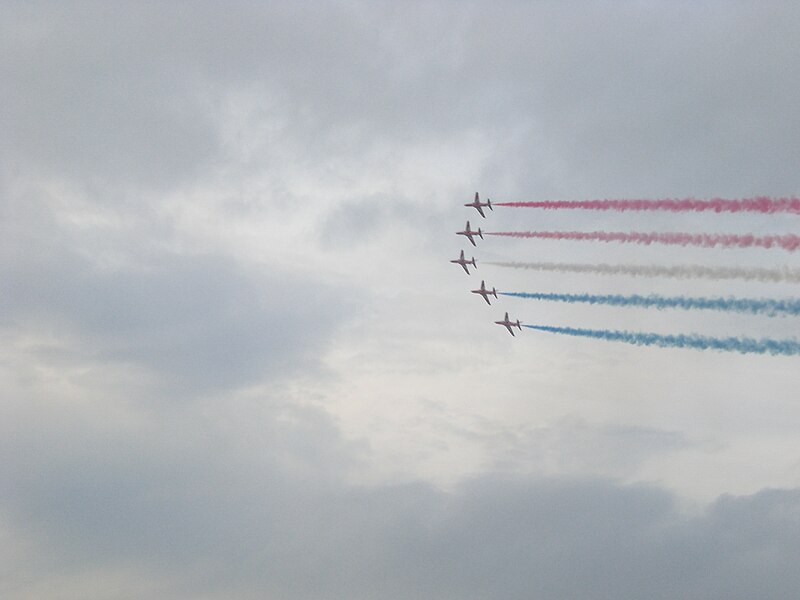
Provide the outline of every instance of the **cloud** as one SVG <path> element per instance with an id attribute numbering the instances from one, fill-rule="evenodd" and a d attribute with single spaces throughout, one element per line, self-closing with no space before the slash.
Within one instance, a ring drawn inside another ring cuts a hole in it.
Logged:
<path id="1" fill-rule="evenodd" d="M 384 4 L 342 3 L 309 9 L 308 4 L 243 6 L 232 12 L 211 4 L 195 4 L 191 10 L 145 3 L 114 9 L 91 2 L 67 10 L 52 4 L 46 12 L 23 4 L 11 8 L 3 36 L 5 132 L 11 159 L 27 168 L 26 160 L 68 176 L 164 187 L 188 180 L 226 159 L 220 121 L 227 101 L 243 93 L 257 93 L 263 118 L 276 117 L 281 129 L 292 133 L 281 142 L 298 149 L 298 161 L 319 162 L 332 152 L 360 155 L 367 147 L 483 131 L 496 144 L 495 163 L 487 167 L 493 181 L 510 181 L 508 191 L 515 194 L 545 186 L 563 193 L 634 193 L 643 186 L 646 192 L 714 194 L 794 192 L 791 165 L 796 161 L 790 99 L 796 95 L 791 38 L 798 11 L 784 3 L 683 6 L 671 11 L 629 3 L 610 9 L 603 3 L 591 2 L 567 6 L 506 3 L 499 12 L 474 4 L 439 2 L 397 8 Z M 718 189 L 722 178 L 729 189 Z"/>
<path id="2" fill-rule="evenodd" d="M 657 487 L 619 484 L 608 480 L 485 475 L 470 479 L 447 493 L 422 482 L 366 487 L 345 483 L 354 448 L 346 447 L 325 415 L 314 409 L 302 411 L 264 396 L 257 401 L 228 402 L 200 413 L 185 410 L 108 436 L 84 422 L 72 435 L 35 452 L 21 453 L 21 444 L 33 441 L 41 424 L 23 430 L 3 446 L 19 458 L 11 472 L 5 465 L 2 514 L 39 547 L 42 572 L 32 574 L 36 581 L 48 581 L 48 573 L 135 573 L 156 584 L 149 592 L 154 597 L 201 597 L 364 598 L 553 598 L 785 598 L 800 584 L 792 559 L 800 550 L 800 490 L 766 490 L 750 496 L 721 498 L 696 515 L 681 512 L 673 495 Z M 30 585 L 11 576 L 9 584 L 24 592 Z M 128 598 L 122 588 L 106 598 Z"/>
<path id="3" fill-rule="evenodd" d="M 24 173 L 38 173 L 106 186 L 169 186 L 196 174 L 213 159 L 218 144 L 188 64 L 178 65 L 168 47 L 177 48 L 168 42 L 168 19 L 160 22 L 147 8 L 112 11 L 100 4 L 84 3 L 68 11 L 56 6 L 19 5 L 11 7 L 4 28 L 4 80 L 3 102 L 9 109 L 2 123 L 9 162 Z"/>
<path id="4" fill-rule="evenodd" d="M 92 360 L 140 364 L 180 388 L 214 389 L 239 386 L 265 378 L 284 377 L 314 366 L 320 346 L 345 314 L 347 303 L 340 293 L 319 283 L 311 283 L 289 273 L 265 272 L 250 277 L 229 260 L 213 256 L 159 256 L 159 262 L 137 268 L 103 272 L 86 261 L 67 254 L 46 265 L 18 264 L 4 276 L 12 292 L 7 318 L 31 333 L 48 330 L 75 340 L 68 351 Z"/>
<path id="5" fill-rule="evenodd" d="M 422 2 L 180 4 L 8 3 L 0 29 L 1 232 L 0 367 L 0 556 L 5 564 L 0 592 L 22 598 L 466 598 L 786 598 L 796 594 L 800 491 L 789 489 L 721 497 L 697 514 L 681 512 L 682 499 L 666 488 L 618 482 L 670 480 L 689 495 L 796 485 L 796 370 L 786 361 L 645 350 L 531 336 L 509 340 L 498 334 L 485 304 L 468 293 L 477 277 L 506 290 L 509 280 L 482 266 L 472 281 L 448 261 L 459 252 L 455 235 L 473 193 L 514 200 L 554 197 L 789 194 L 796 192 L 797 8 L 785 3 L 642 4 Z M 479 262 L 508 253 L 536 253 L 536 260 L 571 260 L 598 247 L 485 245 L 474 250 Z M 617 319 L 637 325 L 637 314 L 540 308 L 542 319 Z M 730 321 L 661 321 L 657 326 L 730 329 Z M 536 285 L 642 285 L 551 277 Z M 433 466 L 451 487 L 444 491 L 423 479 L 427 463 Z M 494 212 L 492 229 L 522 216 Z M 555 215 L 539 216 L 537 226 L 562 228 Z M 669 217 L 633 224 L 669 229 Z M 794 226 L 787 220 L 754 223 L 754 228 Z M 570 223 L 599 228 L 594 216 Z"/>
<path id="6" fill-rule="evenodd" d="M 320 354 L 338 325 L 348 318 L 357 303 L 340 287 L 267 264 L 250 265 L 216 252 L 169 249 L 173 232 L 155 226 L 151 217 L 129 218 L 124 211 L 86 212 L 78 201 L 61 208 L 48 196 L 14 196 L 9 205 L 9 251 L 0 262 L 0 271 L 9 291 L 4 297 L 2 320 L 8 338 L 52 340 L 37 360 L 82 364 L 135 365 L 176 393 L 200 393 L 235 388 L 263 381 L 284 381 L 297 373 L 320 369 Z"/>
<path id="7" fill-rule="evenodd" d="M 531 428 L 521 427 L 516 430 L 503 431 L 487 437 L 487 443 L 493 447 L 491 456 L 495 457 L 493 469 L 501 471 L 536 473 L 540 475 L 569 475 L 577 477 L 600 473 L 629 480 L 648 460 L 668 454 L 684 451 L 699 445 L 678 432 L 642 427 L 615 425 L 591 425 L 573 417 L 566 417 L 547 427 Z"/>

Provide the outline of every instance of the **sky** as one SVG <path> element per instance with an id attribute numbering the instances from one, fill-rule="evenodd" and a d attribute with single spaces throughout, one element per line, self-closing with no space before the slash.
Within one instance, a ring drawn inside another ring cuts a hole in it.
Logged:
<path id="1" fill-rule="evenodd" d="M 484 264 L 493 261 L 592 262 L 798 268 L 800 257 L 782 250 L 685 248 L 485 237 L 475 249 L 454 234 L 467 220 L 487 231 L 565 230 L 672 231 L 777 234 L 796 232 L 798 215 L 618 213 L 497 208 L 483 219 L 466 204 L 477 191 L 495 201 L 792 196 L 799 194 L 800 9 L 793 1 L 614 2 L 4 2 L 0 10 L 0 577 L 1 596 L 27 600 L 230 599 L 701 599 L 790 598 L 800 593 L 800 418 L 798 357 L 636 346 L 525 330 L 513 338 L 493 323 L 507 311 L 522 323 L 646 332 L 800 339 L 798 319 L 725 313 L 575 305 L 502 297 L 489 306 L 472 293 L 482 280 L 502 291 L 793 298 L 796 284 L 619 277 L 517 270 Z M 479 263 L 470 277 L 450 262 L 463 249 Z"/>

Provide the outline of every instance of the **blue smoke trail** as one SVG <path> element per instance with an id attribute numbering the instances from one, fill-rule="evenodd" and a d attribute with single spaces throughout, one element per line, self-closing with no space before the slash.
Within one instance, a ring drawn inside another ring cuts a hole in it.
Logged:
<path id="1" fill-rule="evenodd" d="M 739 312 L 772 316 L 781 315 L 789 315 L 796 316 L 800 315 L 800 299 L 780 300 L 771 299 L 717 298 L 666 297 L 657 295 L 642 296 L 638 295 L 625 296 L 621 295 L 561 294 L 544 293 L 497 292 L 502 295 L 529 299 L 575 303 L 601 304 L 614 306 L 655 307 L 659 309 L 672 308 L 677 308 L 689 310 L 698 309 Z"/>
<path id="2" fill-rule="evenodd" d="M 718 338 L 695 335 L 667 335 L 607 330 L 597 330 L 563 327 L 558 327 L 522 324 L 524 327 L 545 332 L 623 342 L 636 345 L 701 349 L 702 350 L 710 349 L 743 353 L 751 353 L 781 355 L 795 355 L 800 354 L 800 342 L 792 339 L 783 340 L 742 338 L 731 337 L 725 338 Z"/>

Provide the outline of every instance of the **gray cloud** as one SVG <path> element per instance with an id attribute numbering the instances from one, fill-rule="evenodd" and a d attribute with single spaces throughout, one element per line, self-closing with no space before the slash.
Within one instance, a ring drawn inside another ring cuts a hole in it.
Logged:
<path id="1" fill-rule="evenodd" d="M 231 11 L 214 4 L 195 4 L 190 8 L 143 3 L 119 8 L 92 3 L 44 11 L 22 4 L 10 10 L 4 34 L 4 140 L 11 162 L 30 161 L 48 165 L 63 175 L 92 180 L 161 185 L 183 181 L 225 159 L 218 125 L 229 94 L 244 91 L 258 92 L 264 117 L 276 117 L 291 134 L 280 139 L 303 162 L 325 161 L 332 153 L 358 155 L 379 142 L 437 139 L 465 131 L 484 131 L 496 146 L 495 161 L 481 177 L 517 182 L 503 194 L 543 188 L 551 193 L 636 193 L 656 187 L 668 193 L 786 193 L 796 189 L 789 165 L 796 163 L 796 130 L 791 119 L 797 49 L 789 41 L 799 15 L 788 3 L 683 5 L 675 10 L 626 2 L 610 10 L 605 3 L 504 5 L 502 12 L 473 4 L 438 2 L 400 9 L 381 4 L 340 3 L 308 10 L 309 6 L 247 5 Z M 719 189 L 719 179 L 727 180 L 729 189 Z"/>
<path id="2" fill-rule="evenodd" d="M 63 222 L 65 217 L 51 208 L 53 202 L 39 196 L 21 196 L 9 201 L 7 251 L 0 261 L 0 273 L 5 284 L 1 321 L 10 339 L 16 335 L 53 336 L 64 341 L 41 356 L 40 360 L 92 364 L 132 364 L 145 368 L 175 393 L 227 389 L 266 380 L 284 380 L 302 371 L 319 369 L 319 354 L 338 325 L 351 314 L 356 304 L 341 288 L 267 265 L 249 267 L 218 253 L 188 253 L 165 249 L 172 232 L 162 227 L 148 227 L 152 221 L 132 219 L 129 228 L 76 228 Z M 114 214 L 125 222 L 124 212 Z"/>
<path id="3" fill-rule="evenodd" d="M 659 430 L 651 428 L 615 425 L 591 425 L 575 418 L 566 418 L 550 426 L 537 428 L 520 428 L 487 435 L 485 442 L 495 447 L 492 455 L 497 457 L 493 467 L 499 470 L 580 475 L 588 473 L 604 472 L 627 478 L 647 461 L 663 454 L 682 451 L 700 445 L 679 432 Z"/>
<path id="4" fill-rule="evenodd" d="M 26 174 L 42 170 L 45 174 L 118 189 L 125 185 L 169 185 L 195 174 L 213 158 L 217 143 L 187 63 L 178 69 L 168 42 L 169 21 L 161 21 L 145 7 L 109 7 L 95 2 L 63 7 L 21 4 L 10 8 L 4 23 L 3 56 L 4 90 L 1 97 L 8 108 L 1 122 L 8 162 Z"/>
<path id="5" fill-rule="evenodd" d="M 77 337 L 80 351 L 89 359 L 140 363 L 180 389 L 229 387 L 250 383 L 266 377 L 287 376 L 314 365 L 320 345 L 346 313 L 348 304 L 340 292 L 287 273 L 269 272 L 246 276 L 234 262 L 213 256 L 160 256 L 157 263 L 105 272 L 74 255 L 65 254 L 46 264 L 17 263 L 3 275 L 12 293 L 5 318 L 32 331 L 50 330 Z"/>
<path id="6" fill-rule="evenodd" d="M 50 569 L 130 568 L 163 585 L 153 597 L 190 597 L 202 590 L 205 597 L 317 597 L 408 598 L 424 596 L 446 598 L 620 598 L 786 598 L 800 585 L 793 563 L 798 551 L 800 490 L 769 490 L 750 496 L 721 498 L 696 517 L 679 512 L 673 495 L 654 487 L 622 486 L 606 480 L 481 476 L 446 493 L 422 483 L 360 487 L 342 483 L 349 453 L 328 421 L 315 411 L 300 411 L 265 400 L 266 411 L 229 403 L 223 412 L 237 414 L 244 439 L 257 429 L 264 431 L 259 442 L 218 436 L 224 430 L 214 421 L 223 411 L 213 408 L 205 418 L 185 411 L 142 431 L 109 437 L 89 430 L 92 446 L 72 440 L 60 447 L 22 455 L 14 471 L 4 467 L 3 514 L 45 545 Z M 29 430 L 14 443 L 19 444 L 36 431 Z M 295 467 L 298 462 L 309 468 L 304 475 Z M 127 598 L 124 590 L 106 597 Z M 7 585 L 20 585 L 12 575 Z"/>
<path id="7" fill-rule="evenodd" d="M 2 125 L 7 159 L 19 169 L 43 168 L 45 173 L 102 186 L 173 186 L 220 164 L 224 157 L 219 126 L 229 95 L 258 88 L 267 107 L 278 105 L 293 132 L 317 139 L 314 145 L 304 145 L 304 156 L 318 157 L 340 145 L 327 136 L 340 131 L 339 124 L 362 120 L 363 111 L 386 106 L 389 89 L 380 94 L 374 78 L 384 79 L 378 30 L 353 18 L 358 9 L 346 5 L 316 6 L 241 5 L 234 12 L 213 3 L 166 7 L 154 2 L 118 7 L 90 2 L 68 7 L 20 4 L 10 7 L 4 27 L 2 72 L 7 83 L 0 97 L 6 107 Z"/>
<path id="8" fill-rule="evenodd" d="M 477 2 L 192 4 L 19 3 L 6 3 L 0 30 L 0 177 L 0 326 L 7 342 L 0 351 L 0 455 L 0 551 L 3 595 L 25 598 L 452 598 L 784 598 L 797 596 L 800 490 L 765 490 L 750 496 L 723 496 L 696 516 L 679 511 L 680 499 L 664 489 L 585 477 L 594 471 L 630 476 L 651 458 L 685 449 L 714 425 L 721 446 L 747 429 L 749 445 L 791 453 L 792 380 L 784 363 L 701 355 L 685 360 L 536 338 L 497 341 L 471 326 L 488 313 L 464 313 L 433 263 L 466 280 L 446 259 L 456 254 L 451 191 L 491 188 L 491 197 L 791 193 L 797 190 L 798 9 L 793 3 L 502 3 L 498 9 Z M 492 470 L 445 491 L 411 476 L 406 484 L 359 486 L 361 459 L 376 449 L 344 438 L 327 394 L 324 359 L 338 328 L 356 313 L 362 321 L 338 356 L 342 392 L 379 407 L 365 419 L 409 446 L 422 447 L 379 401 L 450 393 L 443 417 L 422 406 L 407 420 L 428 425 L 445 450 L 461 416 L 489 405 L 503 418 L 532 425 L 477 429 Z M 279 241 L 287 247 L 309 243 L 307 254 L 278 253 L 278 249 L 235 243 L 243 221 L 279 231 L 297 213 L 309 219 Z M 552 478 L 496 474 L 532 462 L 547 460 Z M 561 410 L 609 425 L 557 422 Z M 344 256 L 350 261 L 324 276 L 311 271 Z M 775 392 L 777 413 L 749 405 Z M 731 389 L 735 412 L 714 396 Z M 331 260 L 307 265 L 298 263 L 315 252 Z M 492 226 L 519 218 L 497 211 Z M 349 289 L 332 286 L 327 277 L 346 278 Z M 744 365 L 741 386 L 730 365 Z M 577 224 L 608 224 L 587 216 Z M 430 185 L 430 198 L 413 197 Z"/>

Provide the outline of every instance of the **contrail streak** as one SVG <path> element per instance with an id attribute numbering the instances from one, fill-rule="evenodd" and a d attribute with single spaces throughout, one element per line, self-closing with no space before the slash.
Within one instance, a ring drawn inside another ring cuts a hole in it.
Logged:
<path id="1" fill-rule="evenodd" d="M 505 292 L 497 292 L 501 295 L 529 299 L 570 303 L 602 304 L 602 305 L 664 309 L 675 308 L 690 310 L 712 310 L 737 312 L 772 316 L 785 315 L 800 316 L 800 300 L 793 299 L 787 300 L 734 298 L 672 297 L 653 295 L 605 295 Z"/>
<path id="2" fill-rule="evenodd" d="M 593 264 L 542 262 L 495 262 L 483 261 L 486 264 L 510 268 L 542 271 L 582 273 L 604 275 L 624 275 L 638 277 L 661 277 L 677 279 L 687 279 L 691 278 L 719 280 L 739 280 L 782 283 L 800 283 L 800 269 L 792 269 L 788 267 L 777 268 L 737 267 L 714 267 L 695 265 L 676 265 L 670 266 L 622 264 Z"/>
<path id="3" fill-rule="evenodd" d="M 512 202 L 494 203 L 493 206 L 502 206 L 524 208 L 536 208 L 553 210 L 566 209 L 625 211 L 713 212 L 722 213 L 756 212 L 765 214 L 784 213 L 800 214 L 800 199 L 793 197 L 774 198 L 763 196 L 751 197 L 753 198 L 735 199 L 712 198 L 708 199 L 697 199 L 693 198 L 675 199 L 600 199 L 581 201 L 552 201 Z"/>
<path id="4" fill-rule="evenodd" d="M 557 327 L 522 324 L 528 328 L 551 333 L 624 342 L 631 344 L 649 346 L 690 348 L 703 350 L 710 349 L 743 353 L 751 353 L 781 355 L 795 355 L 800 354 L 800 342 L 792 339 L 780 340 L 765 338 L 759 339 L 730 337 L 726 338 L 719 338 L 694 335 L 669 335 L 607 330 L 596 330 L 565 327 Z"/>
<path id="5" fill-rule="evenodd" d="M 756 247 L 769 248 L 778 247 L 788 251 L 795 251 L 800 245 L 800 237 L 794 234 L 757 236 L 750 234 L 739 235 L 735 234 L 696 234 L 672 232 L 664 233 L 653 232 L 649 233 L 641 232 L 608 232 L 602 231 L 586 232 L 552 231 L 517 231 L 513 232 L 484 232 L 485 235 L 526 238 L 634 243 L 647 245 L 656 244 L 709 247 L 736 247 L 743 248 Z"/>

